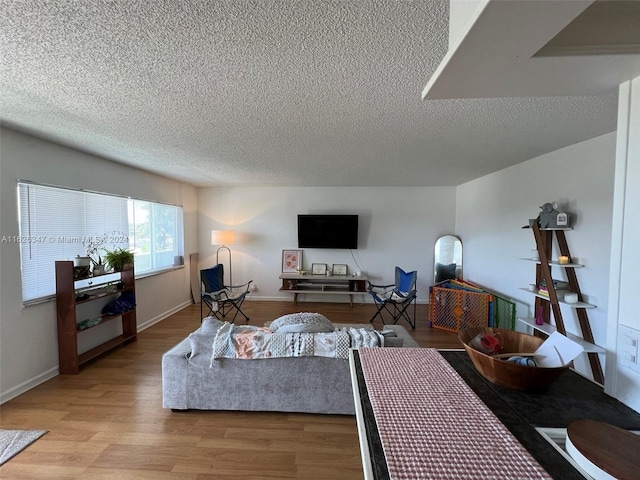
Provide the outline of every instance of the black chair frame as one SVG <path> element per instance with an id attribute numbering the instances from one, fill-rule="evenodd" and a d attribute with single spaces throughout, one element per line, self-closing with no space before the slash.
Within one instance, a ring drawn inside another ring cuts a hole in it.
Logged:
<path id="1" fill-rule="evenodd" d="M 391 323 L 395 325 L 400 319 L 404 319 L 415 331 L 416 323 L 416 314 L 417 294 L 416 290 L 417 276 L 417 272 L 404 272 L 401 268 L 396 267 L 395 275 L 396 279 L 396 283 L 387 285 L 375 285 L 368 281 L 368 293 L 372 296 L 377 309 L 370 321 L 372 323 L 379 316 L 384 326 L 386 324 L 385 319 L 384 312 L 391 317 Z M 413 302 L 413 319 L 407 310 Z"/>
<path id="2" fill-rule="evenodd" d="M 234 323 L 238 314 L 242 315 L 247 323 L 251 320 L 241 309 L 243 303 L 246 297 L 250 292 L 250 288 L 252 281 L 239 285 L 227 286 L 223 284 L 224 272 L 223 265 L 221 264 L 209 269 L 200 270 L 201 280 L 200 304 L 201 314 L 201 320 L 205 318 L 203 306 L 206 305 L 208 310 L 207 316 L 213 316 L 222 321 L 229 321 L 226 316 L 233 312 L 235 312 L 229 323 Z M 234 294 L 233 289 L 237 289 L 241 293 Z"/>
<path id="3" fill-rule="evenodd" d="M 405 297 L 400 300 L 393 301 L 389 300 L 375 301 L 377 311 L 369 322 L 373 323 L 378 316 L 384 325 L 386 325 L 385 318 L 385 312 L 388 317 L 392 317 L 389 323 L 395 325 L 400 319 L 404 319 L 415 331 L 416 321 L 416 300 L 417 296 L 416 291 L 412 291 Z M 395 287 L 395 285 L 376 285 L 369 283 L 369 290 L 376 288 L 386 288 Z M 413 318 L 408 314 L 407 309 L 413 303 Z M 401 296 L 400 292 L 395 292 L 397 296 Z"/>

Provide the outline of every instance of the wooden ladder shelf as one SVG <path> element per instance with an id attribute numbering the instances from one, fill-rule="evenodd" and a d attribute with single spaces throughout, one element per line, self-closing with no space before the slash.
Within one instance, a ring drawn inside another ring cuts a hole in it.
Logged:
<path id="1" fill-rule="evenodd" d="M 540 229 L 537 223 L 532 226 L 540 261 L 536 266 L 536 284 L 540 286 L 541 280 L 545 280 L 549 296 L 548 300 L 539 297 L 535 298 L 535 312 L 541 311 L 544 323 L 550 323 L 550 314 L 552 311 L 556 328 L 559 333 L 566 335 L 566 331 L 558 297 L 554 286 L 550 268 L 553 234 L 555 232 L 560 255 L 571 257 L 565 235 L 564 229 Z M 595 343 L 587 314 L 587 309 L 576 305 L 575 310 L 577 315 L 583 339 L 588 342 Z M 588 357 L 594 380 L 599 383 L 604 384 L 604 375 L 598 353 L 594 352 L 587 352 Z M 583 301 L 575 270 L 572 265 L 564 265 L 570 291 L 577 293 L 579 302 Z"/>

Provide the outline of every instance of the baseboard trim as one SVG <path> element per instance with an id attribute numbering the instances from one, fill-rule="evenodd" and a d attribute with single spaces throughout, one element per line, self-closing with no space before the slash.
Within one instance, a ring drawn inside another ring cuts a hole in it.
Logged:
<path id="1" fill-rule="evenodd" d="M 56 365 L 55 367 L 46 371 L 41 374 L 36 376 L 31 379 L 26 381 L 21 384 L 14 387 L 5 392 L 0 393 L 0 404 L 3 404 L 8 401 L 51 379 L 55 377 L 59 374 L 59 367 Z"/>
<path id="2" fill-rule="evenodd" d="M 0 393 L 0 405 L 55 377 L 59 374 L 59 367 L 58 365 L 32 378 L 6 391 Z M 138 325 L 138 332 L 144 330 L 168 317 L 173 314 L 193 304 L 192 301 L 186 301 L 181 304 L 143 323 Z"/>
<path id="3" fill-rule="evenodd" d="M 177 312 L 193 304 L 193 301 L 186 301 L 169 310 L 166 311 L 142 323 L 137 325 L 138 329 L 138 332 L 142 331 L 163 320 L 167 318 Z"/>

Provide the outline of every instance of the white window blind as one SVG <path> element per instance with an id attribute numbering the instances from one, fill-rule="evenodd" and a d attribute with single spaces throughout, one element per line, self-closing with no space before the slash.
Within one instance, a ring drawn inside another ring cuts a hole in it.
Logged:
<path id="1" fill-rule="evenodd" d="M 87 192 L 23 182 L 18 182 L 23 302 L 28 303 L 55 295 L 55 260 L 71 260 L 78 255 L 85 256 L 90 243 L 99 245 L 98 254 L 104 254 L 104 249 L 127 248 L 134 252 L 134 264 L 137 275 L 168 268 L 174 264 L 174 257 L 183 255 L 183 223 L 181 207 L 125 198 L 106 194 Z M 144 218 L 144 222 L 138 222 L 133 214 L 138 210 L 148 213 L 137 218 Z M 156 232 L 151 242 L 150 232 Z M 138 239 L 150 239 L 146 243 Z"/>

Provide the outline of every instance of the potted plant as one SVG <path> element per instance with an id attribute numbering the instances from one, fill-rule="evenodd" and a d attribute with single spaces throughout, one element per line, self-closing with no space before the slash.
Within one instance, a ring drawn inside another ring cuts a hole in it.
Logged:
<path id="1" fill-rule="evenodd" d="M 128 250 L 123 248 L 117 248 L 112 251 L 106 251 L 104 257 L 105 263 L 111 267 L 115 272 L 121 272 L 126 264 L 133 264 L 134 260 L 134 254 Z"/>
<path id="2" fill-rule="evenodd" d="M 97 255 L 97 260 L 96 260 L 92 257 L 91 256 L 91 261 L 93 265 L 93 271 L 92 269 L 93 276 L 97 276 L 102 275 L 105 273 L 105 266 L 103 263 L 102 257 L 99 255 Z"/>
<path id="3" fill-rule="evenodd" d="M 92 272 L 93 276 L 103 275 L 105 272 L 105 266 L 99 252 L 106 240 L 106 234 L 101 236 L 95 236 L 87 237 L 84 242 L 86 249 L 86 256 L 90 258 L 90 262 L 93 266 Z"/>

